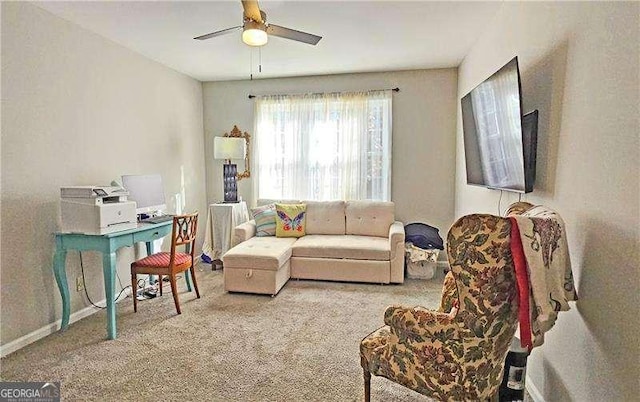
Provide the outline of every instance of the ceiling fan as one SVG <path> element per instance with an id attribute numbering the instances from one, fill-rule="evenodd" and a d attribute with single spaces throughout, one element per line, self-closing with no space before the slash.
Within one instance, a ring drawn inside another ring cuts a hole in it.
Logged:
<path id="1" fill-rule="evenodd" d="M 243 42 L 250 46 L 262 46 L 266 44 L 268 40 L 268 35 L 272 35 L 313 45 L 316 45 L 323 37 L 304 32 L 272 24 L 267 23 L 266 13 L 260 10 L 258 4 L 258 0 L 241 0 L 244 11 L 243 16 L 243 25 L 221 30 L 195 37 L 196 40 L 204 40 L 226 34 L 235 32 L 241 29 L 243 30 L 242 36 Z"/>

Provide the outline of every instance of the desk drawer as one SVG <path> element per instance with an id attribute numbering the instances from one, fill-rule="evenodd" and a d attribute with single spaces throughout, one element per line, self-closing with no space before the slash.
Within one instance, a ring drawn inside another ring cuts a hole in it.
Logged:
<path id="1" fill-rule="evenodd" d="M 148 242 L 163 238 L 169 234 L 171 229 L 171 225 L 167 227 L 154 228 L 141 232 L 134 233 L 133 236 L 134 243 L 141 242 Z"/>

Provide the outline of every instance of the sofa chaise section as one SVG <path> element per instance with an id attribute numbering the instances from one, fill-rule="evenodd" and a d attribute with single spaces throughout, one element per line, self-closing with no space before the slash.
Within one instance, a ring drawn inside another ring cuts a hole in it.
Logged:
<path id="1" fill-rule="evenodd" d="M 275 295 L 290 278 L 290 259 L 292 252 L 291 247 L 296 240 L 295 238 L 253 237 L 230 249 L 224 256 L 224 285 L 226 291 L 268 294 Z"/>

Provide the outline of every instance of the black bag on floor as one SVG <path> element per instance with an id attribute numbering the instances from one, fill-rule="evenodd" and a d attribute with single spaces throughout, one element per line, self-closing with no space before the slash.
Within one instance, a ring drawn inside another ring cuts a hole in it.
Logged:
<path id="1" fill-rule="evenodd" d="M 415 246 L 424 249 L 435 249 L 444 250 L 443 239 L 440 237 L 438 228 L 422 223 L 411 223 L 405 226 L 405 242 L 410 242 Z"/>

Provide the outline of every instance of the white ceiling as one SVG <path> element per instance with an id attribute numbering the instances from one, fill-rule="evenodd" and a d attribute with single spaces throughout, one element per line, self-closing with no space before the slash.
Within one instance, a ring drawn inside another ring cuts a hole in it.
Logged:
<path id="1" fill-rule="evenodd" d="M 259 51 L 242 43 L 240 31 L 203 41 L 195 41 L 192 37 L 242 24 L 242 7 L 239 1 L 187 1 L 137 2 L 115 1 L 37 2 L 38 6 L 165 65 L 201 81 L 248 79 L 253 65 L 254 78 L 264 78 L 344 73 L 453 67 L 458 66 L 476 39 L 491 22 L 501 2 L 466 2 L 328 1 L 260 1 L 260 8 L 267 13 L 268 22 L 322 36 L 322 40 L 315 46 L 272 36 L 261 50 L 262 73 L 257 72 Z"/>

